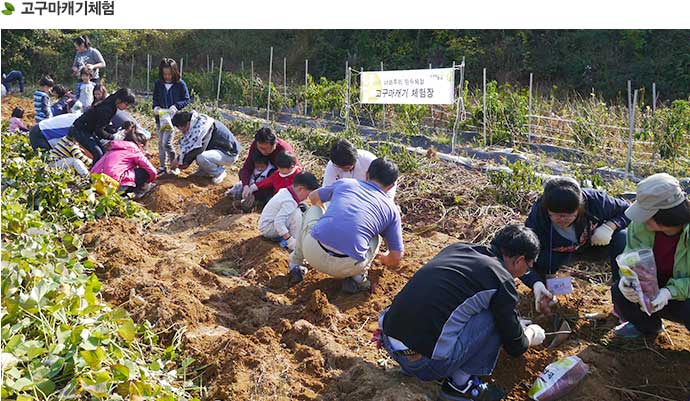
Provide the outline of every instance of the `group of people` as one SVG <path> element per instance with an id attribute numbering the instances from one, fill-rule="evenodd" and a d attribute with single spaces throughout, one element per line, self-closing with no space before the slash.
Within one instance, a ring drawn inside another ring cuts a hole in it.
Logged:
<path id="1" fill-rule="evenodd" d="M 492 373 L 501 347 L 510 355 L 519 355 L 545 341 L 545 330 L 519 316 L 516 277 L 533 290 L 535 310 L 550 315 L 564 284 L 559 269 L 591 252 L 607 254 L 613 277 L 611 296 L 614 313 L 622 323 L 614 329 L 615 335 L 624 338 L 656 335 L 663 328 L 661 318 L 676 321 L 690 329 L 690 199 L 673 176 L 657 173 L 640 182 L 634 204 L 599 191 L 582 187 L 572 178 L 549 179 L 540 198 L 534 204 L 524 225 L 508 225 L 498 232 L 489 245 L 459 243 L 448 246 L 416 272 L 379 317 L 379 344 L 400 364 L 402 373 L 424 380 L 442 380 L 441 397 L 447 400 L 500 400 L 503 390 L 478 378 Z M 291 145 L 266 127 L 257 130 L 238 175 L 239 181 L 226 192 L 248 210 L 255 207 L 262 211 L 257 227 L 263 236 L 289 249 L 288 285 L 297 285 L 311 269 L 342 280 L 342 291 L 353 294 L 371 290 L 368 272 L 374 260 L 389 268 L 399 265 L 404 255 L 401 215 L 395 199 L 399 168 L 389 159 L 379 157 L 343 139 L 334 140 L 321 183 L 313 173 L 304 171 Z M 28 130 L 32 148 L 47 150 L 49 164 L 57 168 L 72 169 L 81 175 L 102 174 L 111 178 L 123 192 L 143 196 L 160 174 L 176 175 L 196 162 L 198 168 L 194 175 L 206 177 L 214 184 L 221 184 L 227 176 L 226 168 L 236 162 L 244 149 L 224 123 L 195 110 L 186 110 L 191 98 L 174 59 L 164 58 L 159 65 L 159 79 L 155 82 L 152 109 L 158 133 L 159 167 L 156 171 L 144 149 L 150 136 L 125 110 L 136 102 L 133 93 L 125 87 L 105 97 L 105 87 L 98 88 L 99 69 L 105 67 L 102 57 L 83 36 L 74 40 L 77 53 L 72 71 L 81 78 L 76 91 L 83 106 L 81 112 L 57 114 L 51 109 L 48 97 L 55 85 L 47 76 L 34 96 L 37 124 Z M 641 311 L 635 282 L 620 275 L 616 256 L 643 248 L 653 251 L 660 293 L 652 301 L 652 314 Z M 19 112 L 13 113 L 12 128 L 26 130 Z M 176 149 L 174 138 L 177 129 L 182 134 Z M 566 277 L 566 292 L 573 292 Z M 380 251 L 383 240 L 387 251 Z"/>
<path id="2" fill-rule="evenodd" d="M 424 380 L 441 380 L 441 398 L 447 400 L 501 400 L 505 395 L 497 385 L 482 381 L 479 377 L 492 374 L 501 347 L 510 355 L 521 355 L 530 347 L 541 345 L 545 338 L 544 328 L 520 317 L 517 309 L 518 297 L 514 278 L 518 278 L 533 289 L 536 311 L 550 314 L 557 300 L 552 291 L 562 288 L 556 276 L 559 268 L 588 254 L 606 252 L 610 259 L 613 279 L 611 293 L 614 315 L 622 322 L 613 329 L 615 337 L 626 339 L 657 335 L 663 329 L 662 318 L 678 322 L 690 330 L 690 201 L 675 177 L 663 173 L 650 176 L 638 184 L 636 198 L 633 205 L 596 190 L 580 188 L 576 181 L 566 178 L 552 179 L 545 184 L 543 194 L 533 206 L 525 225 L 509 225 L 498 232 L 488 246 L 457 243 L 446 248 L 416 272 L 379 317 L 378 342 L 400 366 L 402 373 Z M 642 310 L 636 281 L 628 276 L 621 277 L 616 259 L 618 255 L 642 249 L 653 251 L 660 291 L 651 301 L 652 309 L 650 315 Z"/>

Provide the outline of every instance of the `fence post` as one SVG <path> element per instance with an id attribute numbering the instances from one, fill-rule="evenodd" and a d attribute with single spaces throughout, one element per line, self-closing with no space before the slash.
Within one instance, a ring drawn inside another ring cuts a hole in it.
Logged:
<path id="1" fill-rule="evenodd" d="M 180 77 L 182 76 L 183 72 L 184 61 L 184 57 L 181 57 L 180 62 L 180 68 L 179 73 L 180 71 Z"/>
<path id="2" fill-rule="evenodd" d="M 147 54 L 147 64 L 146 83 L 146 88 L 147 94 L 150 90 L 150 72 L 151 62 L 151 58 L 150 54 Z"/>
<path id="3" fill-rule="evenodd" d="M 386 128 L 386 106 L 384 103 L 382 106 L 382 130 L 385 130 Z M 380 70 L 383 71 L 384 71 L 384 65 L 382 60 L 380 63 Z"/>
<path id="4" fill-rule="evenodd" d="M 627 190 L 627 181 L 630 175 L 632 167 L 633 139 L 635 128 L 635 111 L 637 100 L 638 94 L 638 90 L 635 90 L 633 99 L 631 101 L 631 81 L 628 81 L 628 89 L 629 111 L 629 123 L 630 125 L 629 130 L 628 151 L 626 161 L 626 165 L 625 186 Z"/>
<path id="5" fill-rule="evenodd" d="M 270 51 L 269 71 L 268 84 L 268 93 L 267 106 L 267 110 L 266 119 L 270 121 L 270 115 L 271 91 L 272 71 L 273 49 L 271 46 Z"/>
<path id="6" fill-rule="evenodd" d="M 286 68 L 287 64 L 286 63 L 286 57 L 284 57 L 283 70 L 284 74 L 283 72 L 284 96 L 284 98 L 287 99 L 287 87 Z"/>
<path id="7" fill-rule="evenodd" d="M 118 71 L 119 62 L 119 58 L 117 54 L 116 53 L 115 60 L 115 80 L 116 86 L 119 86 Z"/>
<path id="8" fill-rule="evenodd" d="M 210 58 L 208 54 L 207 55 L 207 73 L 210 72 Z"/>
<path id="9" fill-rule="evenodd" d="M 655 113 L 657 99 L 656 90 L 656 86 L 655 82 L 653 82 L 652 87 L 652 110 L 653 116 Z"/>
<path id="10" fill-rule="evenodd" d="M 435 129 L 436 127 L 434 113 L 434 105 L 432 104 L 429 105 L 430 108 L 430 112 L 432 120 L 432 126 L 435 131 Z M 429 65 L 429 69 L 432 69 L 432 65 L 431 62 Z M 455 62 L 453 62 L 453 67 L 455 66 Z"/>
<path id="11" fill-rule="evenodd" d="M 251 87 L 250 94 L 250 107 L 253 107 L 253 103 L 254 83 L 254 66 L 253 59 L 250 63 L 250 69 L 251 67 L 250 75 L 251 73 L 250 80 L 250 89 Z"/>
<path id="12" fill-rule="evenodd" d="M 308 83 L 308 59 L 305 59 L 305 89 L 304 108 L 304 115 L 308 115 L 307 99 Z"/>
<path id="13" fill-rule="evenodd" d="M 346 68 L 346 78 L 347 82 L 346 91 L 346 100 L 345 104 L 346 108 L 345 113 L 345 128 L 347 129 L 349 125 L 350 103 L 350 74 L 349 63 L 347 60 L 345 64 Z"/>
<path id="14" fill-rule="evenodd" d="M 211 73 L 213 73 L 215 69 L 214 62 L 213 58 L 211 61 Z"/>
<path id="15" fill-rule="evenodd" d="M 451 144 L 451 154 L 453 154 L 455 149 L 455 145 L 457 129 L 458 120 L 460 107 L 460 94 L 458 94 L 458 99 L 456 105 L 456 116 L 455 121 L 453 126 Z M 453 65 L 453 77 L 455 76 L 455 72 L 456 64 L 454 60 Z"/>
<path id="16" fill-rule="evenodd" d="M 219 101 L 220 92 L 222 77 L 222 72 L 223 58 L 221 55 L 220 59 L 219 70 L 219 74 L 217 90 L 216 104 L 216 108 L 218 107 Z"/>
<path id="17" fill-rule="evenodd" d="M 532 145 L 531 144 L 531 140 L 532 118 L 532 109 L 533 87 L 533 73 L 530 73 L 529 90 L 528 116 L 528 144 Z"/>
<path id="18" fill-rule="evenodd" d="M 129 86 L 131 89 L 133 86 L 134 68 L 134 55 L 132 55 L 131 62 L 130 83 Z"/>
<path id="19" fill-rule="evenodd" d="M 241 64 L 241 72 L 243 76 L 244 73 L 244 62 L 242 59 Z"/>
<path id="20" fill-rule="evenodd" d="M 483 68 L 483 125 L 484 137 L 484 141 L 485 147 L 488 142 L 487 141 L 487 125 L 486 120 L 487 122 L 486 114 L 487 110 L 486 97 L 486 68 Z"/>

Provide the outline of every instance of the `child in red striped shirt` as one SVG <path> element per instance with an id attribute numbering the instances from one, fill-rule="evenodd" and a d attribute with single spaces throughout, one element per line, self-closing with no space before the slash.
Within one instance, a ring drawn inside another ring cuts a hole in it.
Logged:
<path id="1" fill-rule="evenodd" d="M 252 193 L 262 189 L 269 188 L 273 188 L 273 195 L 283 188 L 287 188 L 291 186 L 296 175 L 302 172 L 301 167 L 297 165 L 297 160 L 295 155 L 290 152 L 283 152 L 276 156 L 275 163 L 278 170 L 267 178 L 250 186 L 250 190 Z"/>

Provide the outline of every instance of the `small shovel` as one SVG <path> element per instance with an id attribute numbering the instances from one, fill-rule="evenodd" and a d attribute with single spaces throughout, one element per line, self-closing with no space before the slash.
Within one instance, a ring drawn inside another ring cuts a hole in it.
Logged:
<path id="1" fill-rule="evenodd" d="M 553 339 L 547 348 L 551 349 L 555 348 L 563 343 L 567 340 L 569 336 L 572 332 L 570 325 L 567 320 L 556 314 L 554 321 L 554 326 L 556 329 L 556 331 L 544 334 L 547 335 L 554 335 Z"/>
<path id="2" fill-rule="evenodd" d="M 573 332 L 571 331 L 556 331 L 554 332 L 549 332 L 545 333 L 545 336 L 556 335 L 566 334 L 570 334 Z"/>

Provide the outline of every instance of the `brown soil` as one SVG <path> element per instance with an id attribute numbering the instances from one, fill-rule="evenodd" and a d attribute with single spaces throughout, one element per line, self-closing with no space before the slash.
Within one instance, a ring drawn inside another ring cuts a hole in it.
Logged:
<path id="1" fill-rule="evenodd" d="M 12 115 L 13 110 L 17 107 L 22 107 L 24 110 L 24 116 L 22 119 L 27 128 L 31 128 L 35 123 L 35 112 L 32 98 L 13 93 L 13 94 L 3 97 L 2 98 L 1 113 L 2 121 L 9 121 Z"/>
<path id="2" fill-rule="evenodd" d="M 143 199 L 143 204 L 160 214 L 160 219 L 145 229 L 128 220 L 114 218 L 92 222 L 84 228 L 85 241 L 100 264 L 97 273 L 103 281 L 104 297 L 113 304 L 123 304 L 138 320 L 147 319 L 171 337 L 175 329 L 185 328 L 184 352 L 196 359 L 196 367 L 203 367 L 203 384 L 208 386 L 209 400 L 436 400 L 439 386 L 402 376 L 393 361 L 369 342 L 376 325 L 376 318 L 417 269 L 447 245 L 459 240 L 483 241 L 492 234 L 494 225 L 523 220 L 525 216 L 493 206 L 490 198 L 480 196 L 485 182 L 480 175 L 460 170 L 449 176 L 465 180 L 467 200 L 459 200 L 457 214 L 450 220 L 424 216 L 414 220 L 413 201 L 404 202 L 406 256 L 400 268 L 387 269 L 375 264 L 369 274 L 373 284 L 372 294 L 347 295 L 340 292 L 340 282 L 317 272 L 310 272 L 303 283 L 288 289 L 286 277 L 288 253 L 259 235 L 257 228 L 258 214 L 242 214 L 233 202 L 223 197 L 223 192 L 235 181 L 235 169 L 220 187 L 209 184 L 208 179 L 175 177 L 159 179 L 157 187 Z M 509 393 L 507 400 L 525 400 L 527 390 L 547 364 L 567 355 L 579 355 L 591 368 L 589 376 L 564 400 L 686 400 L 690 395 L 690 336 L 685 328 L 667 321 L 667 333 L 651 344 L 614 342 L 609 332 L 616 322 L 612 316 L 597 322 L 577 317 L 589 312 L 611 312 L 608 288 L 576 278 L 576 294 L 562 300 L 559 313 L 572 319 L 574 335 L 557 349 L 536 348 L 515 359 L 502 354 L 493 378 Z M 533 316 L 528 290 L 520 284 L 522 314 Z M 540 324 L 549 323 L 542 317 L 535 317 Z"/>

